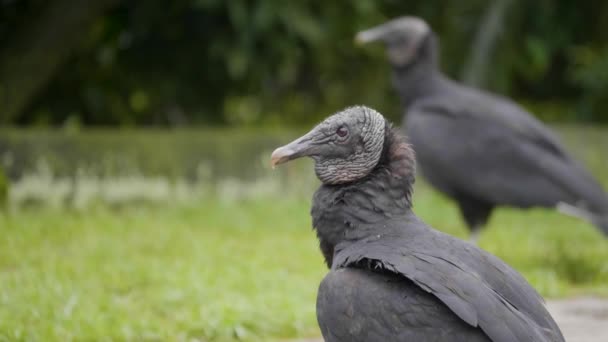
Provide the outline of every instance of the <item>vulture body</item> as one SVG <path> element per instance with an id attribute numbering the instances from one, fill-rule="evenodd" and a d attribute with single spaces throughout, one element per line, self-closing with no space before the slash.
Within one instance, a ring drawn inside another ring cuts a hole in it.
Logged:
<path id="1" fill-rule="evenodd" d="M 542 298 L 519 274 L 499 259 L 469 243 L 434 230 L 416 217 L 411 208 L 411 193 L 415 175 L 415 155 L 409 144 L 378 112 L 366 107 L 351 107 L 330 117 L 302 137 L 274 151 L 271 164 L 276 165 L 307 155 L 315 160 L 315 172 L 323 184 L 314 195 L 311 213 L 324 258 L 330 270 L 320 285 L 317 300 L 317 317 L 325 342 L 460 341 L 564 341 L 562 334 L 545 307 Z"/>
<path id="2" fill-rule="evenodd" d="M 485 225 L 494 206 L 508 206 L 521 208 L 540 207 L 557 208 L 561 211 L 587 220 L 598 227 L 604 234 L 608 234 L 608 197 L 598 182 L 564 149 L 555 135 L 537 119 L 509 99 L 456 83 L 442 74 L 438 66 L 438 49 L 435 35 L 423 20 L 413 17 L 403 17 L 359 33 L 356 39 L 361 42 L 384 41 L 393 70 L 393 83 L 406 109 L 405 122 L 406 131 L 416 151 L 419 165 L 430 184 L 457 202 L 464 219 L 475 237 L 479 229 Z"/>

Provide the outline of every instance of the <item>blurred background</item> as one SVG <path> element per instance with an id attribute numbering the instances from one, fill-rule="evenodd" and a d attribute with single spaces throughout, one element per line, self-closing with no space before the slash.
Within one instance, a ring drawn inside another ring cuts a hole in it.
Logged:
<path id="1" fill-rule="evenodd" d="M 316 288 L 325 271 L 309 219 L 310 197 L 318 183 L 308 162 L 298 162 L 271 173 L 268 166 L 270 152 L 330 114 L 352 104 L 368 104 L 399 124 L 404 113 L 390 82 L 390 69 L 381 46 L 357 47 L 352 40 L 356 32 L 401 15 L 416 15 L 426 19 L 440 37 L 442 70 L 455 79 L 511 97 L 557 131 L 569 149 L 608 187 L 608 3 L 589 0 L 353 1 L 348 2 L 211 0 L 141 1 L 103 0 L 0 0 L 0 298 L 0 340 L 182 340 L 186 341 L 267 340 L 318 335 L 314 313 Z M 544 210 L 520 211 L 501 209 L 494 216 L 479 245 L 514 265 L 545 297 L 608 295 L 608 243 L 588 224 Z M 419 178 L 414 196 L 415 211 L 431 225 L 463 238 L 467 232 L 453 204 L 431 189 Z"/>

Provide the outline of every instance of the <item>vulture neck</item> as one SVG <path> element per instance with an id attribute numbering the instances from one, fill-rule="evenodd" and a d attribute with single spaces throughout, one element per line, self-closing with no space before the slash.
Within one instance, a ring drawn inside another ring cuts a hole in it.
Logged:
<path id="1" fill-rule="evenodd" d="M 334 249 L 337 244 L 345 242 L 353 242 L 383 233 L 381 223 L 394 218 L 402 219 L 408 215 L 412 215 L 411 208 L 411 197 L 415 174 L 415 159 L 414 152 L 404 138 L 387 124 L 382 156 L 374 169 L 366 176 L 352 183 L 336 185 L 322 185 L 314 195 L 311 213 L 313 221 L 313 226 L 316 230 L 327 265 L 331 267 Z"/>
<path id="2" fill-rule="evenodd" d="M 415 60 L 410 64 L 403 66 L 393 65 L 393 73 L 392 78 L 393 84 L 403 104 L 406 108 L 414 102 L 419 99 L 436 94 L 449 83 L 448 79 L 443 75 L 439 69 L 437 40 L 434 34 L 430 34 L 423 43 Z"/>

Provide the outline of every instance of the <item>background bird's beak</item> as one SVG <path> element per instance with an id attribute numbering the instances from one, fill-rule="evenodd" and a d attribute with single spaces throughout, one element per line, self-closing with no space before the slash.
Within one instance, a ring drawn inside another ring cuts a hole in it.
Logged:
<path id="1" fill-rule="evenodd" d="M 273 169 L 278 165 L 285 163 L 291 160 L 310 155 L 311 149 L 315 146 L 314 141 L 314 130 L 299 138 L 288 144 L 275 149 L 271 156 L 271 165 Z"/>
<path id="2" fill-rule="evenodd" d="M 383 38 L 385 32 L 385 28 L 383 27 L 375 27 L 370 29 L 358 32 L 355 37 L 355 42 L 360 45 L 366 44 L 372 42 L 377 41 Z"/>

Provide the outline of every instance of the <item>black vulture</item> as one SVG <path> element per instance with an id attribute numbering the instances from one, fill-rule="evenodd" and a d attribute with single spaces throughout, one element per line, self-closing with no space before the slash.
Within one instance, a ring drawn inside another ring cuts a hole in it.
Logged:
<path id="1" fill-rule="evenodd" d="M 415 175 L 415 158 L 413 150 L 398 130 L 394 130 L 381 114 L 368 107 L 357 106 L 348 108 L 328 118 L 302 137 L 274 151 L 270 160 L 273 166 L 304 156 L 314 158 L 316 175 L 323 183 L 314 195 L 311 214 L 323 256 L 330 270 L 320 284 L 317 300 L 317 317 L 325 342 L 459 341 L 565 341 L 560 330 L 546 309 L 543 300 L 521 275 L 499 259 L 472 244 L 433 229 L 416 217 L 412 210 L 411 196 Z"/>
<path id="2" fill-rule="evenodd" d="M 407 134 L 416 151 L 422 173 L 431 185 L 456 201 L 465 220 L 471 231 L 471 239 L 475 241 L 479 231 L 486 223 L 493 208 L 497 206 L 509 206 L 521 208 L 540 207 L 555 207 L 565 213 L 585 219 L 599 227 L 603 233 L 608 234 L 608 197 L 599 184 L 578 162 L 569 155 L 552 132 L 525 110 L 509 99 L 457 83 L 449 79 L 439 70 L 437 37 L 424 20 L 414 17 L 402 17 L 357 34 L 356 41 L 360 43 L 383 41 L 392 67 L 393 83 L 406 109 L 404 122 Z"/>

